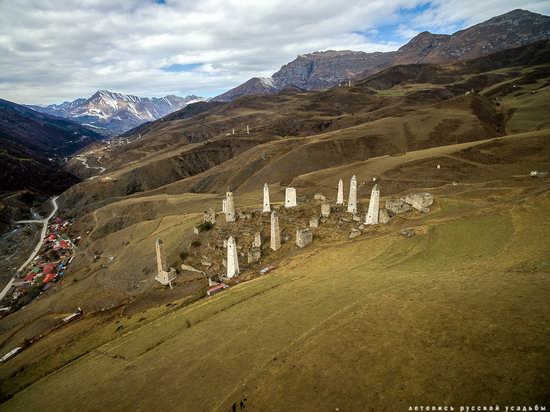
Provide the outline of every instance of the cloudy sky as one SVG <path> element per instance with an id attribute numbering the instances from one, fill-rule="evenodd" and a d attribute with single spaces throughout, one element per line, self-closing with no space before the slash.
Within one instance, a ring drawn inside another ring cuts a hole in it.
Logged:
<path id="1" fill-rule="evenodd" d="M 301 53 L 332 49 L 375 51 L 395 50 L 420 31 L 449 33 L 517 8 L 550 15 L 550 0 L 436 0 L 429 2 L 418 0 L 144 0 L 0 0 L 0 98 L 22 103 L 50 104 L 89 96 L 99 88 L 141 96 L 188 95 L 215 96 L 255 76 L 268 76 Z"/>

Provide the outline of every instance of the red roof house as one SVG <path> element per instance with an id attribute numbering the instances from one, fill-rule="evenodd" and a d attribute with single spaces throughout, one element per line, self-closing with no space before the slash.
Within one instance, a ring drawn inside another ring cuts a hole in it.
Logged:
<path id="1" fill-rule="evenodd" d="M 53 274 L 55 274 L 56 264 L 52 263 L 48 263 L 50 264 L 45 265 L 42 272 L 43 272 L 44 275 Z"/>
<path id="2" fill-rule="evenodd" d="M 50 273 L 45 276 L 43 280 L 44 283 L 48 283 L 55 279 L 56 278 L 56 274 L 54 273 Z"/>
<path id="3" fill-rule="evenodd" d="M 31 272 L 25 277 L 24 281 L 25 280 L 27 282 L 31 282 L 35 279 L 36 275 L 35 273 Z"/>

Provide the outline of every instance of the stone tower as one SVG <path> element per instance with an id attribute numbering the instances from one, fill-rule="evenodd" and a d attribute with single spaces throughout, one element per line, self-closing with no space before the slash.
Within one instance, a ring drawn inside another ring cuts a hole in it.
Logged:
<path id="1" fill-rule="evenodd" d="M 269 188 L 267 184 L 267 183 L 264 184 L 263 193 L 263 207 L 262 212 L 267 212 L 267 213 L 271 212 L 270 201 L 269 192 Z"/>
<path id="2" fill-rule="evenodd" d="M 157 266 L 157 270 L 159 273 L 163 271 L 167 271 L 168 269 L 166 258 L 163 247 L 163 241 L 159 238 L 158 238 L 155 243 L 156 250 Z"/>
<path id="3" fill-rule="evenodd" d="M 348 206 L 347 211 L 350 213 L 357 213 L 357 180 L 355 175 L 353 175 L 350 182 L 350 190 L 349 195 Z"/>
<path id="4" fill-rule="evenodd" d="M 226 222 L 235 222 L 235 210 L 233 197 L 233 193 L 229 190 L 226 194 L 226 201 L 225 208 Z"/>
<path id="5" fill-rule="evenodd" d="M 379 223 L 378 217 L 379 215 L 379 204 L 380 192 L 376 183 L 372 189 L 371 196 L 369 202 L 368 210 L 365 221 L 365 225 L 374 225 Z"/>
<path id="6" fill-rule="evenodd" d="M 338 189 L 336 205 L 343 205 L 344 203 L 344 186 L 343 181 L 341 178 L 338 183 Z"/>
<path id="7" fill-rule="evenodd" d="M 240 273 L 239 266 L 237 249 L 235 239 L 231 235 L 227 242 L 227 278 L 231 279 L 231 278 Z"/>
<path id="8" fill-rule="evenodd" d="M 176 273 L 173 268 L 169 268 L 166 261 L 166 257 L 164 252 L 162 239 L 158 238 L 155 242 L 157 262 L 157 274 L 154 279 L 163 285 L 168 285 L 172 288 L 171 283 L 176 277 Z"/>
<path id="9" fill-rule="evenodd" d="M 271 229 L 270 244 L 270 248 L 275 251 L 279 249 L 281 246 L 281 240 L 278 215 L 276 211 L 271 212 Z"/>
<path id="10" fill-rule="evenodd" d="M 222 211 L 225 215 L 226 211 L 226 204 L 227 200 L 225 199 L 223 199 L 222 202 Z"/>
<path id="11" fill-rule="evenodd" d="M 285 208 L 295 207 L 297 204 L 296 189 L 291 187 L 287 187 L 285 193 Z"/>

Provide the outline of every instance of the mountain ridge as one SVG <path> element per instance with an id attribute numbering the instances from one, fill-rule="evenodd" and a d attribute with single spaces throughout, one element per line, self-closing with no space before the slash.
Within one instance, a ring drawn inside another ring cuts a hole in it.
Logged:
<path id="1" fill-rule="evenodd" d="M 46 193 L 59 193 L 79 181 L 73 174 L 62 170 L 61 163 L 63 158 L 94 142 L 102 140 L 104 136 L 84 126 L 66 119 L 35 111 L 25 106 L 0 99 L 0 155 L 3 167 L 0 173 L 0 191 L 6 191 L 26 189 Z"/>
<path id="2" fill-rule="evenodd" d="M 26 105 L 36 111 L 66 118 L 101 130 L 108 134 L 112 135 L 125 132 L 145 122 L 159 119 L 192 103 L 204 100 L 201 96 L 190 95 L 183 97 L 169 95 L 159 98 L 140 97 L 133 95 L 114 92 L 102 88 L 87 98 L 79 98 L 72 101 L 66 101 L 60 104 L 53 104 L 46 106 Z"/>
<path id="3" fill-rule="evenodd" d="M 449 35 L 445 34 L 435 34 L 425 31 L 418 34 L 397 50 L 389 52 L 368 52 L 345 50 L 338 51 L 332 50 L 302 54 L 292 61 L 284 65 L 269 78 L 263 81 L 271 82 L 272 88 L 263 87 L 259 78 L 254 78 L 212 99 L 218 101 L 229 101 L 247 94 L 258 94 L 262 95 L 277 93 L 288 87 L 294 86 L 306 90 L 321 90 L 336 86 L 342 82 L 361 80 L 386 68 L 398 64 L 433 63 L 444 64 L 481 57 L 501 50 L 513 48 L 550 38 L 550 17 L 520 9 L 516 9 Z"/>

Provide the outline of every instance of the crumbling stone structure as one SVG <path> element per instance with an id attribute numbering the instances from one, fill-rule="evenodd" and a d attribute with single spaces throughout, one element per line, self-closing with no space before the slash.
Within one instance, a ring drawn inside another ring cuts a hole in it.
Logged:
<path id="1" fill-rule="evenodd" d="M 262 238 L 261 233 L 257 232 L 259 233 L 255 233 L 255 237 L 253 242 L 252 245 L 253 248 L 261 248 L 262 244 Z"/>
<path id="2" fill-rule="evenodd" d="M 329 217 L 331 213 L 331 207 L 329 203 L 322 203 L 321 206 L 321 216 L 324 217 Z"/>
<path id="3" fill-rule="evenodd" d="M 399 214 L 407 212 L 411 209 L 411 206 L 407 203 L 400 199 L 390 199 L 392 200 L 387 200 L 385 203 L 385 209 L 395 214 Z"/>
<path id="4" fill-rule="evenodd" d="M 295 188 L 287 187 L 285 191 L 285 207 L 288 208 L 297 206 L 297 201 L 296 190 Z"/>
<path id="5" fill-rule="evenodd" d="M 409 194 L 402 198 L 403 201 L 411 205 L 415 209 L 424 213 L 430 212 L 428 206 L 431 206 L 433 203 L 433 195 L 426 192 L 421 193 Z"/>
<path id="6" fill-rule="evenodd" d="M 320 220 L 319 217 L 313 217 L 310 219 L 309 226 L 311 228 L 318 228 Z"/>
<path id="7" fill-rule="evenodd" d="M 386 224 L 390 222 L 391 218 L 391 217 L 386 209 L 379 209 L 379 222 L 383 224 Z"/>
<path id="8" fill-rule="evenodd" d="M 314 197 L 314 201 L 315 200 L 323 202 L 326 201 L 326 197 L 323 194 L 319 193 L 315 193 Z"/>
<path id="9" fill-rule="evenodd" d="M 249 263 L 253 263 L 259 261 L 261 257 L 261 250 L 258 248 L 252 248 L 249 252 L 248 250 L 247 258 L 247 262 Z"/>
<path id="10" fill-rule="evenodd" d="M 313 238 L 313 234 L 311 230 L 308 228 L 298 228 L 296 231 L 296 245 L 301 248 L 302 248 L 312 243 Z"/>
<path id="11" fill-rule="evenodd" d="M 214 209 L 210 208 L 203 212 L 203 222 L 208 222 L 214 224 L 216 223 L 216 213 Z"/>

